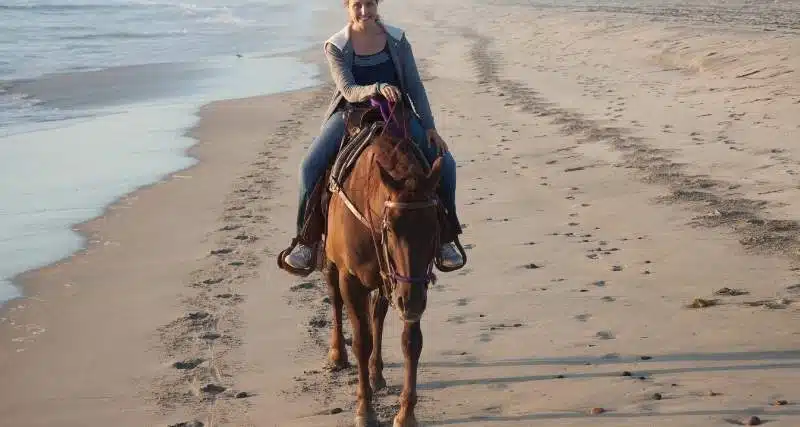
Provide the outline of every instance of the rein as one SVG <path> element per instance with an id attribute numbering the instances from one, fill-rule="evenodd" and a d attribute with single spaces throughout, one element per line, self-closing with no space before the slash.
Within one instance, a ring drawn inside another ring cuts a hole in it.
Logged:
<path id="1" fill-rule="evenodd" d="M 397 103 L 390 105 L 385 104 L 374 98 L 370 98 L 370 103 L 373 107 L 377 107 L 379 110 L 383 119 L 386 124 L 382 130 L 382 134 L 385 133 L 392 121 L 394 122 L 398 129 L 402 127 L 395 115 L 395 111 L 399 103 Z M 407 140 L 409 137 L 406 120 L 404 120 L 402 124 L 403 138 Z M 387 114 L 386 109 L 390 109 Z"/>

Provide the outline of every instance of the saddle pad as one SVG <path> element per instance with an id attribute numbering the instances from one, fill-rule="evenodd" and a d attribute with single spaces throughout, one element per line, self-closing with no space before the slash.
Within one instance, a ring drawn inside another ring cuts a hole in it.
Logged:
<path id="1" fill-rule="evenodd" d="M 331 172 L 329 180 L 329 189 L 332 189 L 336 186 L 341 187 L 354 166 L 356 161 L 368 144 L 372 141 L 373 137 L 382 127 L 383 122 L 374 122 L 367 127 L 362 129 L 355 135 L 351 137 L 344 137 L 347 139 L 337 154 Z"/>
<path id="2" fill-rule="evenodd" d="M 375 107 L 367 110 L 355 110 L 348 114 L 348 129 L 343 138 L 342 143 L 334 161 L 329 178 L 329 189 L 333 192 L 336 186 L 341 187 L 351 171 L 360 155 L 373 139 L 376 133 L 383 130 L 385 122 L 379 119 L 375 120 L 375 115 L 382 113 Z M 411 144 L 416 156 L 423 166 L 425 171 L 429 171 L 431 166 L 421 149 L 415 144 Z M 368 125 L 364 127 L 365 121 L 374 120 Z M 358 129 L 355 133 L 349 133 Z"/>

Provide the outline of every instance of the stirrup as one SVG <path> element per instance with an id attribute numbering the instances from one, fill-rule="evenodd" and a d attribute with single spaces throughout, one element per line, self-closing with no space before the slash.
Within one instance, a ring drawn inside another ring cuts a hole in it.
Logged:
<path id="1" fill-rule="evenodd" d="M 309 267 L 305 269 L 299 269 L 291 266 L 285 262 L 284 258 L 296 247 L 300 240 L 296 237 L 292 239 L 290 246 L 279 253 L 277 259 L 277 266 L 293 275 L 304 277 L 308 276 L 316 270 L 319 246 L 318 244 L 310 245 L 312 252 L 311 259 L 309 263 Z"/>
<path id="2" fill-rule="evenodd" d="M 434 263 L 437 269 L 438 269 L 442 272 L 449 272 L 458 270 L 464 267 L 467 263 L 467 256 L 457 236 L 456 236 L 453 242 L 460 253 L 464 262 L 461 265 L 453 267 L 443 267 L 441 258 L 439 255 L 438 249 L 434 258 Z"/>

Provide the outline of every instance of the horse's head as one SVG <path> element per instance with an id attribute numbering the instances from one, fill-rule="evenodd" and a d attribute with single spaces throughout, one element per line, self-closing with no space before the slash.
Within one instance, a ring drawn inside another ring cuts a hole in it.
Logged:
<path id="1" fill-rule="evenodd" d="M 418 322 L 426 309 L 428 283 L 436 278 L 433 273 L 433 260 L 439 245 L 439 225 L 437 201 L 435 190 L 440 178 L 442 157 L 435 160 L 429 172 L 425 173 L 421 168 L 412 167 L 400 176 L 394 175 L 378 162 L 382 184 L 389 194 L 384 203 L 381 236 L 384 260 L 388 264 L 385 273 L 389 276 L 384 279 L 390 287 L 389 296 L 402 319 L 407 322 Z"/>

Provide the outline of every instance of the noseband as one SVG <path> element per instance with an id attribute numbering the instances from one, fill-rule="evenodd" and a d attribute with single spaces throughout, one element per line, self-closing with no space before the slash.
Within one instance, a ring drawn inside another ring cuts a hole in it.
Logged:
<path id="1" fill-rule="evenodd" d="M 428 200 L 416 202 L 402 202 L 388 201 L 384 202 L 384 209 L 382 217 L 381 236 L 381 244 L 383 251 L 383 259 L 385 266 L 381 265 L 381 273 L 384 283 L 388 282 L 394 285 L 399 282 L 423 285 L 427 286 L 429 282 L 436 278 L 433 272 L 434 258 L 429 262 L 425 276 L 405 276 L 396 272 L 390 258 L 388 250 L 388 233 L 389 229 L 388 218 L 388 208 L 412 210 L 417 209 L 435 208 L 439 205 L 436 199 L 428 199 Z M 438 232 L 434 237 L 434 252 L 438 246 Z M 386 296 L 390 297 L 391 293 L 387 291 Z"/>

